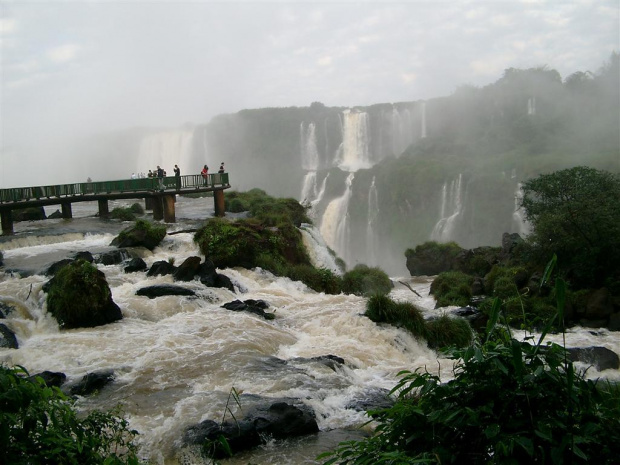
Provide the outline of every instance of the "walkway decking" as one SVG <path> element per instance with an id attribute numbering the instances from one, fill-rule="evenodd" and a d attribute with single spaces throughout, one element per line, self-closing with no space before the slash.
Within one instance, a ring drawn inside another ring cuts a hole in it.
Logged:
<path id="1" fill-rule="evenodd" d="M 214 192 L 215 216 L 224 216 L 224 190 L 230 187 L 228 173 L 209 174 L 206 179 L 199 175 L 190 175 L 177 177 L 151 178 L 144 178 L 109 181 L 0 189 L 0 213 L 3 235 L 13 234 L 12 210 L 60 204 L 63 218 L 72 218 L 71 204 L 75 202 L 98 201 L 99 216 L 104 218 L 109 216 L 108 201 L 116 199 L 144 198 L 148 209 L 152 208 L 154 220 L 163 220 L 167 222 L 175 222 L 175 212 L 174 205 L 176 194 L 185 194 L 205 192 Z"/>

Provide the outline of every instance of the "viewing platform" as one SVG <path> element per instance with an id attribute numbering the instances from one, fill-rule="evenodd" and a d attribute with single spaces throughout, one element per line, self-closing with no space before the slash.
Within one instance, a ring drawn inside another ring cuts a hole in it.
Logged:
<path id="1" fill-rule="evenodd" d="M 0 215 L 3 236 L 13 234 L 12 210 L 53 205 L 60 205 L 62 218 L 72 218 L 71 204 L 75 202 L 98 201 L 98 213 L 102 219 L 110 216 L 108 200 L 145 198 L 146 210 L 153 210 L 153 219 L 171 223 L 175 223 L 175 202 L 177 194 L 187 194 L 207 192 L 214 192 L 215 216 L 224 216 L 224 190 L 230 188 L 228 173 L 209 174 L 205 179 L 202 175 L 171 176 L 160 178 L 156 177 L 68 184 L 0 189 Z"/>

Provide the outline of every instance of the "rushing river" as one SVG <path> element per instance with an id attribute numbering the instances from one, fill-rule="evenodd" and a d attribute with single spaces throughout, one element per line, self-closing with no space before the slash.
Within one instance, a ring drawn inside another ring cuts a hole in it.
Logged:
<path id="1" fill-rule="evenodd" d="M 69 383 L 93 371 L 114 370 L 116 380 L 97 395 L 78 400 L 79 407 L 107 409 L 121 403 L 131 427 L 139 431 L 140 456 L 156 464 L 204 463 L 196 454 L 180 447 L 184 429 L 206 419 L 221 420 L 232 388 L 240 393 L 272 397 L 295 397 L 314 409 L 321 434 L 296 440 L 270 443 L 258 449 L 221 462 L 227 464 L 315 464 L 317 455 L 345 440 L 360 437 L 359 427 L 368 420 L 364 413 L 351 408 L 351 404 L 395 385 L 398 371 L 423 367 L 447 380 L 452 376 L 453 361 L 442 358 L 402 329 L 376 324 L 363 316 L 366 299 L 351 295 L 326 295 L 312 291 L 302 284 L 260 270 L 232 269 L 217 270 L 231 279 L 236 291 L 205 287 L 198 280 L 181 284 L 196 291 L 197 298 L 170 296 L 153 299 L 136 295 L 136 290 L 149 285 L 173 282 L 171 276 L 147 277 L 145 272 L 124 274 L 122 265 L 100 266 L 124 317 L 120 322 L 89 329 L 59 330 L 56 320 L 46 313 L 43 270 L 52 263 L 80 251 L 103 252 L 114 249 L 108 245 L 119 231 L 131 223 L 95 219 L 96 204 L 74 204 L 74 219 L 16 223 L 14 236 L 0 237 L 5 266 L 0 275 L 0 299 L 18 307 L 4 323 L 16 333 L 20 349 L 0 349 L 0 363 L 24 365 L 32 374 L 45 370 L 64 372 Z M 149 266 L 155 261 L 173 259 L 177 265 L 190 256 L 201 255 L 189 231 L 167 236 L 158 248 L 142 256 Z M 431 278 L 395 277 L 391 298 L 413 302 L 429 313 L 438 313 L 428 292 Z M 205 218 L 213 217 L 212 199 L 177 199 L 177 224 L 167 226 L 170 233 L 196 228 Z M 620 344 L 612 332 L 577 329 L 568 335 L 571 346 L 602 345 L 620 354 Z M 275 320 L 265 320 L 251 313 L 226 311 L 220 305 L 236 299 L 262 299 L 270 304 L 269 312 L 275 312 Z M 331 354 L 345 359 L 345 365 L 334 370 L 309 358 Z M 397 282 L 407 282 L 422 298 Z M 620 379 L 618 372 L 607 373 L 607 378 Z"/>

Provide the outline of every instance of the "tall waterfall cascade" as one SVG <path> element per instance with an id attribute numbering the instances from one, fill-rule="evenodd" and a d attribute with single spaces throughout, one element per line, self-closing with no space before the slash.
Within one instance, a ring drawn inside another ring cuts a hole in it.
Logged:
<path id="1" fill-rule="evenodd" d="M 302 169 L 308 171 L 316 171 L 319 166 L 319 155 L 317 147 L 316 134 L 316 126 L 314 122 L 304 123 L 303 121 L 300 125 L 300 144 L 302 165 Z"/>
<path id="2" fill-rule="evenodd" d="M 328 247 L 320 233 L 314 226 L 305 223 L 301 225 L 302 238 L 310 257 L 312 264 L 317 268 L 326 268 L 337 274 L 343 273 L 336 263 L 334 255 L 329 251 Z"/>
<path id="3" fill-rule="evenodd" d="M 527 109 L 527 114 L 530 115 L 535 115 L 536 113 L 536 101 L 535 97 L 530 97 L 532 98 L 528 98 Z"/>
<path id="4" fill-rule="evenodd" d="M 449 188 L 447 182 L 442 187 L 442 196 L 440 215 L 440 219 L 436 224 L 431 234 L 431 240 L 441 242 L 448 242 L 452 239 L 456 223 L 462 212 L 463 207 L 462 178 L 462 174 L 459 174 L 458 178 L 452 181 Z"/>
<path id="5" fill-rule="evenodd" d="M 426 138 L 427 136 L 426 114 L 426 102 L 421 102 L 421 120 L 420 137 L 422 138 Z"/>
<path id="6" fill-rule="evenodd" d="M 372 181 L 368 195 L 368 214 L 366 238 L 367 248 L 368 254 L 367 258 L 368 262 L 367 264 L 373 266 L 377 264 L 376 252 L 379 246 L 377 230 L 376 231 L 379 212 L 378 193 L 375 182 L 375 178 L 374 175 Z"/>
<path id="7" fill-rule="evenodd" d="M 141 173 L 156 169 L 158 165 L 167 171 L 167 175 L 173 175 L 172 171 L 175 164 L 179 165 L 182 174 L 195 171 L 197 167 L 193 167 L 192 153 L 194 129 L 179 129 L 154 133 L 143 138 L 140 145 L 136 169 L 136 172 Z"/>
<path id="8" fill-rule="evenodd" d="M 342 115 L 343 121 L 343 125 L 342 144 L 338 151 L 335 162 L 342 171 L 354 172 L 360 169 L 366 169 L 372 166 L 369 147 L 369 118 L 367 113 L 349 110 L 345 110 Z"/>
<path id="9" fill-rule="evenodd" d="M 320 232 L 324 239 L 326 244 L 347 262 L 349 258 L 348 248 L 349 230 L 350 229 L 349 222 L 348 207 L 352 192 L 351 188 L 354 177 L 354 173 L 350 173 L 345 181 L 346 187 L 344 194 L 340 197 L 333 200 L 329 203 L 322 217 L 320 228 Z"/>
<path id="10" fill-rule="evenodd" d="M 531 226 L 525 217 L 525 214 L 521 206 L 521 202 L 523 198 L 524 192 L 523 194 L 522 183 L 518 183 L 516 188 L 515 195 L 515 207 L 512 218 L 513 218 L 513 230 L 517 233 L 522 237 L 528 236 L 531 230 Z"/>

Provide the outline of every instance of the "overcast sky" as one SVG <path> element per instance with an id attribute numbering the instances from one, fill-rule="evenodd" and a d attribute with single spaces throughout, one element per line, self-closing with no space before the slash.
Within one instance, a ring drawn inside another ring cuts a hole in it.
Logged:
<path id="1" fill-rule="evenodd" d="M 543 66 L 558 70 L 563 78 L 576 71 L 596 71 L 620 45 L 620 0 L 535 1 L 434 0 L 399 2 L 371 1 L 328 2 L 312 1 L 247 2 L 176 1 L 99 1 L 95 2 L 0 0 L 1 80 L 1 184 L 8 184 L 14 170 L 31 169 L 23 148 L 51 146 L 84 134 L 140 126 L 178 127 L 186 122 L 206 123 L 216 114 L 235 112 L 245 108 L 305 106 L 317 100 L 329 106 L 349 106 L 423 99 L 449 95 L 462 84 L 481 86 L 497 81 L 507 67 L 524 68 Z"/>

